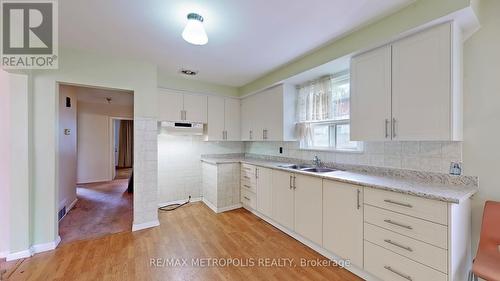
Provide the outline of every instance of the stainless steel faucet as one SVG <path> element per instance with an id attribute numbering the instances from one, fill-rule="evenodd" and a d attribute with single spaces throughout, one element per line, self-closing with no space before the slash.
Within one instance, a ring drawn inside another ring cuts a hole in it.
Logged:
<path id="1" fill-rule="evenodd" d="M 319 167 L 323 164 L 322 163 L 318 156 L 316 155 L 315 155 L 312 161 L 315 166 Z"/>

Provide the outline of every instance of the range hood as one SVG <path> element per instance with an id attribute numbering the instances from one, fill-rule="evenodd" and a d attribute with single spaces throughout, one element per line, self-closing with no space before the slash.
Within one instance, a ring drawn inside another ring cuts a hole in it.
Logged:
<path id="1" fill-rule="evenodd" d="M 204 129 L 204 125 L 203 123 L 193 122 L 185 122 L 165 121 L 161 121 L 161 132 L 164 132 L 168 134 L 181 135 L 203 135 Z"/>

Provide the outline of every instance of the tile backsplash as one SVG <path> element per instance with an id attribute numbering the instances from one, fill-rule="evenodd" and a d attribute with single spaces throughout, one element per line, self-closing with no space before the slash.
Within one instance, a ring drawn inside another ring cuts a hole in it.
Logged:
<path id="1" fill-rule="evenodd" d="M 392 168 L 443 173 L 449 173 L 450 162 L 462 162 L 462 142 L 439 142 L 435 141 L 405 142 L 392 141 L 390 142 L 365 142 L 363 152 L 355 152 L 323 151 L 300 149 L 298 142 L 245 142 L 245 153 L 260 154 L 310 160 L 316 155 L 323 161 L 343 164 L 364 165 Z M 283 147 L 283 154 L 279 153 L 279 147 Z"/>
<path id="2" fill-rule="evenodd" d="M 186 136 L 163 134 L 158 134 L 158 202 L 163 203 L 180 200 L 185 200 L 190 196 L 193 198 L 201 197 L 202 176 L 200 159 L 202 154 L 216 154 L 239 153 L 244 152 L 244 146 L 243 142 L 208 142 L 204 141 L 202 136 L 194 136 L 190 135 Z"/>

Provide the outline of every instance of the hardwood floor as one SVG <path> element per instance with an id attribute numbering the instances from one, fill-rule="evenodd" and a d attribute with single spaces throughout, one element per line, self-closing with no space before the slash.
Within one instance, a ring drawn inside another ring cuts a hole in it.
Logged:
<path id="1" fill-rule="evenodd" d="M 54 251 L 38 254 L 24 261 L 12 275 L 10 280 L 337 280 L 347 281 L 360 279 L 344 269 L 331 266 L 301 266 L 301 259 L 312 261 L 326 259 L 307 247 L 288 236 L 244 209 L 240 209 L 218 214 L 214 213 L 201 202 L 189 204 L 172 212 L 160 212 L 159 217 L 162 226 L 141 231 L 115 234 L 91 240 L 81 241 L 63 245 Z M 182 265 L 181 259 L 177 265 L 165 263 L 169 258 L 187 259 L 187 265 Z M 263 264 L 265 258 L 280 263 L 270 267 Z M 229 258 L 233 263 L 240 262 L 240 266 L 223 264 Z M 201 262 L 197 267 L 192 260 Z M 255 266 L 250 266 L 251 259 L 255 262 Z M 218 261 L 218 266 L 214 266 L 213 261 Z M 293 264 L 288 262 L 293 259 Z"/>
<path id="2" fill-rule="evenodd" d="M 85 184 L 77 186 L 77 193 L 78 201 L 74 207 L 61 221 L 59 225 L 59 232 L 62 244 L 80 240 L 91 239 L 110 234 L 126 231 L 131 231 L 133 210 L 132 212 L 132 195 L 127 192 L 128 180 L 131 173 L 131 169 L 119 169 L 114 180 L 109 182 Z"/>

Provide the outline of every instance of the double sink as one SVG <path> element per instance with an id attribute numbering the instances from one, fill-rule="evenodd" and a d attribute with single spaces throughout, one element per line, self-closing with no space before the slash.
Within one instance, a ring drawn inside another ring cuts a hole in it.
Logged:
<path id="1" fill-rule="evenodd" d="M 285 165 L 280 165 L 277 167 L 284 168 L 294 170 L 302 171 L 306 172 L 319 173 L 326 173 L 336 171 L 338 170 L 330 168 L 322 167 L 317 167 L 309 165 L 295 164 L 287 164 Z"/>

